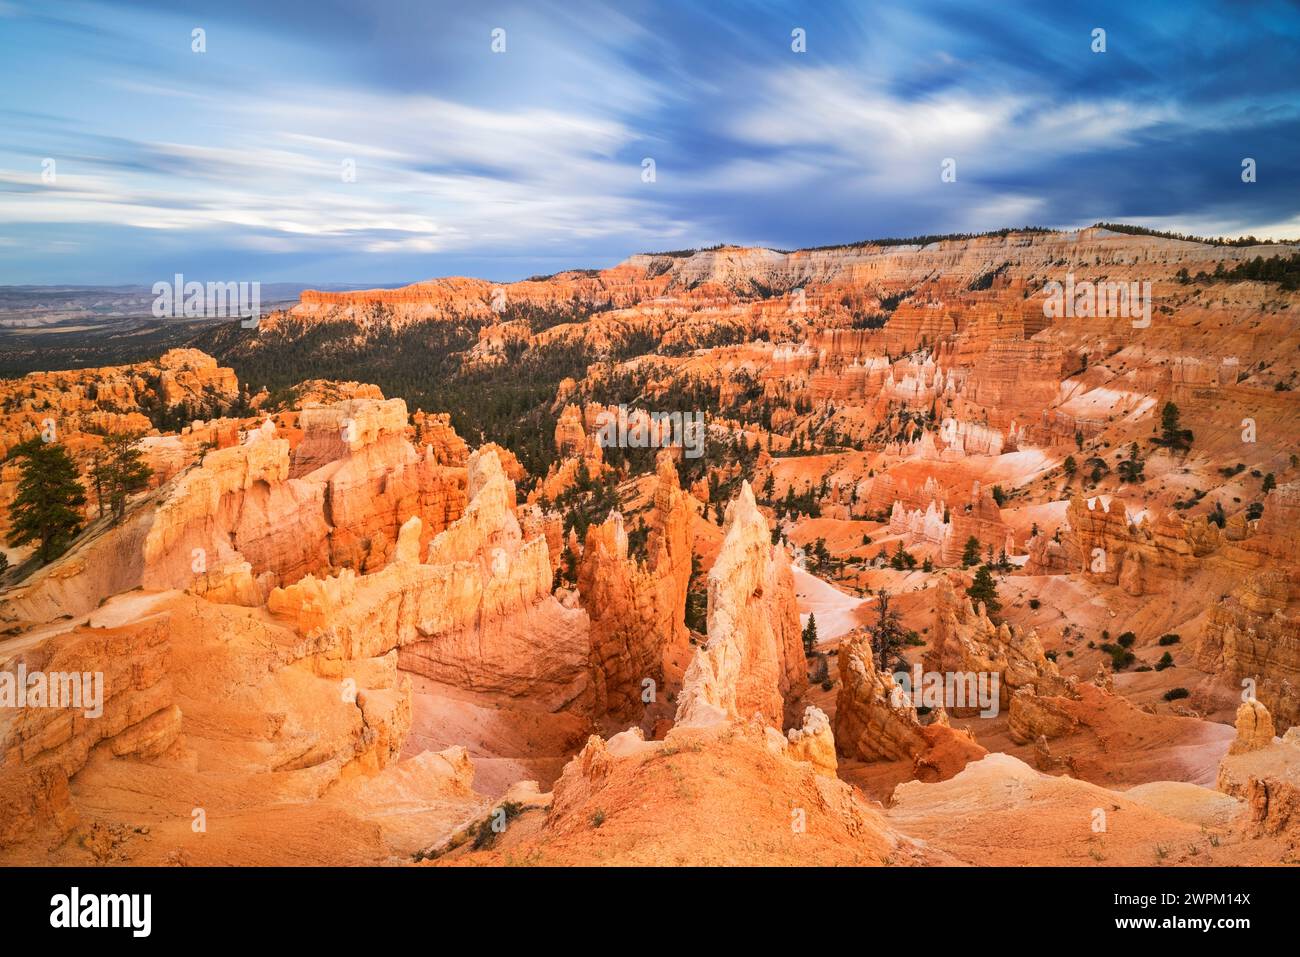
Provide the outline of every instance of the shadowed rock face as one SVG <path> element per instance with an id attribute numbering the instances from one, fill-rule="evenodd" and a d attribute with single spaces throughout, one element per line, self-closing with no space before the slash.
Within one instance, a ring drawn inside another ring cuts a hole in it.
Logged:
<path id="1" fill-rule="evenodd" d="M 621 514 L 614 513 L 602 524 L 589 528 L 577 583 L 582 602 L 591 619 L 591 643 L 596 713 L 625 718 L 641 717 L 646 711 L 647 678 L 652 682 L 653 698 L 672 699 L 681 688 L 682 661 L 689 657 L 689 634 L 683 617 L 691 572 L 693 539 L 692 522 L 698 508 L 682 489 L 670 454 L 666 450 L 659 455 L 646 550 L 647 560 L 642 562 L 628 555 L 628 541 Z"/>
<path id="2" fill-rule="evenodd" d="M 270 594 L 266 607 L 275 614 L 293 621 L 297 633 L 327 650 L 336 647 L 346 656 L 372 657 L 398 647 L 401 668 L 467 690 L 523 698 L 546 710 L 587 706 L 587 617 L 581 610 L 565 608 L 551 595 L 551 567 L 544 537 L 525 541 L 514 512 L 516 492 L 493 451 L 471 454 L 468 467 L 469 504 L 463 515 L 429 543 L 427 561 L 419 561 L 420 519 L 414 516 L 401 528 L 395 561 L 374 574 L 358 576 L 348 570 L 322 580 L 311 576 Z"/>

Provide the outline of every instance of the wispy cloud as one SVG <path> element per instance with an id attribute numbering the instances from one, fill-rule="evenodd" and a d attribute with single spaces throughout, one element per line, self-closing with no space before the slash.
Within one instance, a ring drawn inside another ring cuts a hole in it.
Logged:
<path id="1" fill-rule="evenodd" d="M 17 0 L 1 0 L 0 56 L 19 80 L 0 91 L 0 236 L 7 250 L 0 281 L 140 281 L 176 257 L 273 279 L 329 280 L 342 263 L 357 282 L 467 271 L 507 278 L 561 265 L 606 264 L 639 249 L 723 241 L 795 246 L 887 235 L 1126 218 L 1175 228 L 1264 233 L 1300 222 L 1300 98 L 1293 57 L 1300 47 L 1300 13 L 1290 6 L 1263 4 L 1237 16 L 1199 3 L 1193 31 L 1183 5 L 1102 3 L 1088 21 L 1015 3 L 980 12 L 945 0 L 894 6 L 772 4 L 760 10 L 680 4 L 507 4 L 484 11 L 386 0 L 354 9 L 323 7 L 307 22 L 267 3 L 235 0 L 222 8 L 144 0 L 120 9 L 82 2 L 50 15 Z M 1092 21 L 1111 27 L 1111 51 L 1094 56 L 1087 45 Z M 1247 154 L 1260 161 L 1260 182 L 1244 189 L 1236 170 Z M 807 27 L 808 53 L 789 49 L 793 26 Z M 190 29 L 208 30 L 208 53 L 190 51 Z M 491 52 L 490 30 L 507 29 L 507 53 Z M 957 162 L 957 183 L 940 183 L 939 162 Z M 57 181 L 41 179 L 46 157 L 57 162 Z M 645 156 L 657 163 L 653 183 L 641 177 Z"/>

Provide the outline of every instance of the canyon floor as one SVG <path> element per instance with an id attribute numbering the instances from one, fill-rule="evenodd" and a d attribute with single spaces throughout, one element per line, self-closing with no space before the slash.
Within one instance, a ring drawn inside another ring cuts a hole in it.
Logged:
<path id="1" fill-rule="evenodd" d="M 149 360 L 0 379 L 0 531 L 11 542 L 34 439 L 66 450 L 87 493 L 79 527 L 56 558 L 7 543 L 0 588 L 0 863 L 75 865 L 733 865 L 972 866 L 1285 865 L 1300 862 L 1300 309 L 1295 246 L 1204 243 L 1127 227 L 1031 231 L 783 252 L 739 247 L 634 256 L 610 270 L 578 270 L 506 284 L 452 277 L 385 291 L 308 291 L 252 328 L 206 324 Z M 95 470 L 121 434 L 138 448 L 149 475 L 114 511 Z M 101 700 L 57 707 L 60 675 L 97 679 Z"/>

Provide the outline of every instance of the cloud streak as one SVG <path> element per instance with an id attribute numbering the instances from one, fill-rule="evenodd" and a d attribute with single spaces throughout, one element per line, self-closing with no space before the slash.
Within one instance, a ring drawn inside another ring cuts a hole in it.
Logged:
<path id="1" fill-rule="evenodd" d="M 733 8 L 664 4 L 498 5 L 477 13 L 457 6 L 383 2 L 358 10 L 296 11 L 237 0 L 217 15 L 199 4 L 76 5 L 52 17 L 10 0 L 0 54 L 26 82 L 0 92 L 0 117 L 9 135 L 0 147 L 0 282 L 142 282 L 172 258 L 251 278 L 325 281 L 345 263 L 350 281 L 388 281 L 457 272 L 512 278 L 562 265 L 607 265 L 641 249 L 732 241 L 791 247 L 890 235 L 1125 219 L 1184 229 L 1268 234 L 1300 223 L 1299 80 L 1279 62 L 1300 51 L 1300 13 L 1283 3 L 1235 13 L 1206 2 L 1189 28 L 1184 6 L 1103 4 L 1085 20 L 1016 3 L 980 14 L 941 0 L 912 5 Z M 1261 181 L 1247 189 L 1238 177 L 1240 158 L 1257 158 Z M 1109 26 L 1108 53 L 1088 50 L 1093 23 Z M 794 26 L 807 28 L 808 53 L 794 54 L 788 39 Z M 207 29 L 208 53 L 190 52 L 190 29 Z M 507 53 L 491 53 L 490 30 L 507 29 Z M 941 183 L 938 164 L 956 159 L 957 182 Z M 41 179 L 44 159 L 56 162 L 57 181 Z M 641 177 L 646 156 L 656 162 L 655 182 Z"/>

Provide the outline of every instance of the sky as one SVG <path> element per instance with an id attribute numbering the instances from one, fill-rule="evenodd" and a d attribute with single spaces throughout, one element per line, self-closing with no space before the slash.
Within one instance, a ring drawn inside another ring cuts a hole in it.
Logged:
<path id="1" fill-rule="evenodd" d="M 348 0 L 96 3 L 0 0 L 0 284 L 151 284 L 179 272 L 199 281 L 393 284 L 452 274 L 508 281 L 567 268 L 608 267 L 634 253 L 729 243 L 788 249 L 880 238 L 1036 225 L 1068 228 L 1116 220 L 1201 235 L 1300 237 L 1300 6 L 1282 2 L 945 2 L 607 2 L 399 2 Z M 1245 158 L 1255 160 L 1256 182 L 1242 182 Z"/>

